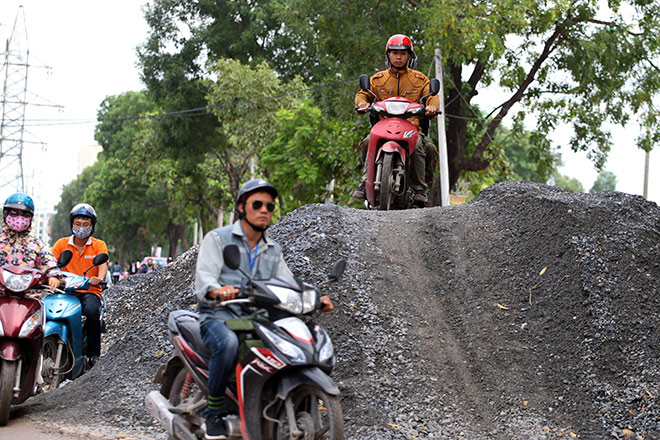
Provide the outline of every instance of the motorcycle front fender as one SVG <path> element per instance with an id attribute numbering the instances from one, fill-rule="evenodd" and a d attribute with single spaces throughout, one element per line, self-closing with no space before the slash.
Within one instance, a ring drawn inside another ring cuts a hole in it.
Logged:
<path id="1" fill-rule="evenodd" d="M 22 357 L 22 351 L 18 343 L 14 341 L 8 340 L 2 340 L 0 343 L 0 358 L 9 361 L 15 361 Z"/>
<path id="2" fill-rule="evenodd" d="M 377 153 L 376 158 L 376 163 L 384 153 L 397 153 L 400 157 L 403 164 L 405 165 L 406 161 L 406 153 L 399 143 L 391 141 L 385 143 Z"/>
<path id="3" fill-rule="evenodd" d="M 54 335 L 58 337 L 63 343 L 68 344 L 68 335 L 66 326 L 62 323 L 57 321 L 47 321 L 45 327 L 45 331 L 44 333 L 45 337 L 50 337 L 48 336 Z"/>
<path id="4" fill-rule="evenodd" d="M 298 370 L 293 374 L 284 376 L 280 381 L 278 387 L 278 398 L 285 400 L 289 393 L 299 386 L 302 385 L 312 385 L 322 390 L 327 394 L 333 396 L 339 396 L 340 392 L 337 386 L 327 374 L 317 367 L 311 367 L 300 370 Z"/>

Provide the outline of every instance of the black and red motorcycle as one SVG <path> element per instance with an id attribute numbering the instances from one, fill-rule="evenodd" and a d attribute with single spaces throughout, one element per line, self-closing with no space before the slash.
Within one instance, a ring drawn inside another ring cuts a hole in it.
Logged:
<path id="1" fill-rule="evenodd" d="M 229 439 L 260 440 L 311 439 L 340 440 L 344 438 L 344 426 L 338 388 L 328 376 L 335 364 L 334 348 L 328 333 L 319 325 L 301 320 L 301 316 L 315 311 L 321 306 L 319 289 L 286 275 L 266 280 L 254 280 L 244 273 L 246 278 L 236 299 L 219 304 L 224 305 L 241 303 L 262 309 L 248 317 L 225 321 L 226 325 L 239 336 L 238 364 L 226 392 L 233 407 L 233 415 L 225 417 Z M 203 437 L 203 412 L 207 403 L 210 352 L 201 337 L 197 314 L 188 311 L 178 310 L 170 313 L 168 320 L 168 334 L 174 348 L 174 356 L 159 368 L 154 381 L 162 385 L 160 391 L 151 391 L 146 398 L 146 409 L 163 425 L 172 438 L 180 440 L 193 440 Z M 233 270 L 238 270 L 240 258 L 238 247 L 230 245 L 225 247 L 223 254 L 226 265 Z M 329 276 L 329 281 L 336 281 L 343 272 L 346 261 L 339 260 Z"/>
<path id="2" fill-rule="evenodd" d="M 361 113 L 369 112 L 372 124 L 366 157 L 367 171 L 367 178 L 365 182 L 365 206 L 369 209 L 386 210 L 411 208 L 413 204 L 409 181 L 410 158 L 415 150 L 419 134 L 417 128 L 408 118 L 418 117 L 422 126 L 428 130 L 425 102 L 428 97 L 438 94 L 440 86 L 439 80 L 431 79 L 429 87 L 429 93 L 421 98 L 420 104 L 401 97 L 394 97 L 381 101 L 375 101 L 368 108 L 357 110 Z M 376 95 L 370 89 L 370 83 L 368 75 L 361 75 L 359 79 L 361 89 L 370 93 L 377 99 Z"/>

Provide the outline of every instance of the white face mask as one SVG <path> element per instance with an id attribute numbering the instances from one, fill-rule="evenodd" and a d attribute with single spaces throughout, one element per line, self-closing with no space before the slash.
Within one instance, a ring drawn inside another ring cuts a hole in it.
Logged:
<path id="1" fill-rule="evenodd" d="M 91 236 L 92 232 L 92 228 L 72 228 L 73 235 L 80 239 L 85 239 Z"/>

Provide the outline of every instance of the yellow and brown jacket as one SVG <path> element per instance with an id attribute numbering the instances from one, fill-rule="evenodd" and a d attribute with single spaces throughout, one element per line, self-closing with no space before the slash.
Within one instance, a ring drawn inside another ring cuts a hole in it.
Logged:
<path id="1" fill-rule="evenodd" d="M 429 93 L 430 80 L 422 73 L 416 70 L 407 68 L 401 71 L 391 68 L 390 69 L 377 72 L 370 79 L 370 90 L 376 94 L 378 102 L 393 97 L 402 97 L 414 102 L 420 102 L 421 97 Z M 370 93 L 360 90 L 355 97 L 355 105 L 362 103 L 372 103 L 374 98 Z M 438 96 L 429 96 L 426 101 L 426 105 L 432 105 L 439 109 L 439 100 Z M 415 117 L 409 119 L 417 128 L 420 132 L 419 118 Z"/>

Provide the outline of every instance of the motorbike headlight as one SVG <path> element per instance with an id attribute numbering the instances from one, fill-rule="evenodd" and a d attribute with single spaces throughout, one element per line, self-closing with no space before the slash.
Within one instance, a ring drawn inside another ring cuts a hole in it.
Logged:
<path id="1" fill-rule="evenodd" d="M 64 281 L 65 281 L 65 285 L 64 290 L 67 291 L 75 290 L 81 287 L 86 280 L 85 278 L 77 275 L 72 275 L 68 276 L 65 276 Z"/>
<path id="2" fill-rule="evenodd" d="M 281 303 L 275 306 L 293 314 L 299 314 L 303 313 L 303 301 L 299 292 L 286 288 L 272 285 L 268 285 L 268 288 L 277 296 Z"/>
<path id="3" fill-rule="evenodd" d="M 317 290 L 313 289 L 308 289 L 304 290 L 302 295 L 303 309 L 303 313 L 308 313 L 314 311 L 316 307 L 317 297 Z"/>
<path id="4" fill-rule="evenodd" d="M 323 364 L 327 363 L 331 360 L 334 355 L 334 347 L 332 342 L 328 337 L 325 342 L 319 351 L 319 362 Z"/>
<path id="5" fill-rule="evenodd" d="M 34 277 L 32 273 L 22 274 L 15 274 L 8 271 L 3 271 L 3 279 L 4 277 L 6 287 L 10 290 L 14 292 L 21 292 L 27 289 L 30 285 Z"/>
<path id="6" fill-rule="evenodd" d="M 41 311 L 37 311 L 32 315 L 28 319 L 22 326 L 18 336 L 21 337 L 26 337 L 36 328 L 42 325 L 42 315 Z"/>
<path id="7" fill-rule="evenodd" d="M 404 113 L 410 104 L 411 103 L 405 102 L 387 102 L 386 105 L 387 113 L 391 114 L 392 115 L 400 115 Z"/>
<path id="8" fill-rule="evenodd" d="M 306 356 L 304 351 L 299 347 L 293 343 L 285 339 L 276 333 L 264 327 L 261 327 L 261 332 L 264 338 L 291 361 L 291 363 L 306 363 Z"/>

